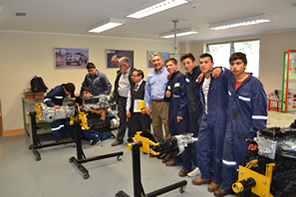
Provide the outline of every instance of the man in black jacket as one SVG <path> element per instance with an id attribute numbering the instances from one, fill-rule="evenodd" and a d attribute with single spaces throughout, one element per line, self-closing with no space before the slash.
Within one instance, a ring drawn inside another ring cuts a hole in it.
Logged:
<path id="1" fill-rule="evenodd" d="M 128 95 L 128 92 L 130 88 L 134 83 L 132 79 L 132 73 L 136 69 L 132 67 L 130 60 L 128 57 L 123 57 L 119 59 L 119 71 L 117 71 L 117 75 L 114 86 L 113 97 L 118 105 L 118 115 L 120 119 L 120 125 L 118 129 L 117 139 L 110 145 L 115 146 L 123 143 L 123 139 L 125 135 L 126 127 L 126 103 Z"/>
<path id="2" fill-rule="evenodd" d="M 129 119 L 128 126 L 129 124 L 128 141 L 132 143 L 132 138 L 137 131 L 142 131 L 149 130 L 150 132 L 150 116 L 146 113 L 144 100 L 145 88 L 146 81 L 143 80 L 144 76 L 144 74 L 142 70 L 137 70 L 133 71 L 132 76 L 134 83 L 131 87 L 129 92 L 128 95 L 126 107 L 126 114 Z"/>

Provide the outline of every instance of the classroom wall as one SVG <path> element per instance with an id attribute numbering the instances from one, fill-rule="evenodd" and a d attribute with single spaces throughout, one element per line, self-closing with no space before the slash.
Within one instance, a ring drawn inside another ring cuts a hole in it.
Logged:
<path id="1" fill-rule="evenodd" d="M 190 48 L 197 61 L 200 54 L 204 53 L 205 44 L 210 43 L 217 43 L 221 42 L 241 40 L 256 39 L 260 39 L 260 58 L 259 62 L 260 66 L 259 73 L 259 79 L 262 83 L 267 94 L 270 93 L 276 89 L 282 89 L 282 81 L 284 52 L 290 49 L 296 50 L 296 31 L 290 31 L 292 32 L 287 32 L 267 34 L 249 37 L 242 37 L 227 39 L 214 40 L 201 42 L 197 42 L 191 43 L 191 47 L 188 46 L 188 43 L 182 43 L 179 48 L 182 49 L 180 53 L 190 52 Z"/>
<path id="2" fill-rule="evenodd" d="M 147 68 L 147 50 L 156 50 L 174 53 L 174 46 L 173 42 L 163 42 L 144 40 L 136 40 L 85 36 L 73 35 L 44 34 L 20 32 L 0 32 L 0 97 L 2 109 L 3 126 L 3 130 L 9 130 L 23 128 L 23 123 L 21 99 L 23 90 L 30 87 L 29 83 L 34 75 L 41 76 L 49 88 L 64 82 L 73 82 L 76 86 L 76 93 L 78 93 L 85 75 L 87 71 L 83 69 L 75 70 L 55 70 L 54 65 L 54 47 L 73 48 L 89 48 L 90 61 L 94 63 L 100 71 L 106 74 L 113 85 L 117 69 L 106 69 L 106 49 L 130 50 L 134 50 L 134 57 L 135 67 L 143 70 L 146 76 L 152 69 Z M 240 40 L 260 38 L 260 64 L 259 77 L 267 94 L 276 89 L 281 89 L 282 79 L 283 52 L 289 49 L 296 49 L 296 30 L 291 32 L 275 33 L 249 37 L 241 37 L 229 39 L 205 41 L 206 42 L 178 43 L 178 54 L 192 52 L 198 60 L 198 56 L 203 53 L 205 43 L 210 43 L 234 40 Z M 179 65 L 181 72 L 184 72 L 183 66 Z"/>
<path id="3" fill-rule="evenodd" d="M 157 50 L 162 51 L 173 52 L 174 48 L 173 42 L 162 42 L 154 41 L 108 38 L 72 35 L 43 34 L 20 32 L 0 32 L 0 97 L 2 109 L 3 127 L 4 131 L 23 128 L 22 104 L 21 100 L 24 88 L 30 88 L 30 80 L 36 75 L 42 77 L 48 88 L 67 82 L 73 82 L 76 86 L 76 93 L 79 93 L 82 81 L 87 73 L 87 69 L 55 70 L 54 57 L 54 47 L 71 48 L 89 48 L 89 61 L 94 63 L 100 71 L 106 74 L 113 86 L 116 75 L 118 69 L 112 68 L 107 69 L 106 56 L 106 49 L 129 50 L 134 50 L 134 66 L 144 71 L 146 76 L 152 69 L 148 69 L 147 62 L 147 50 L 153 51 Z"/>

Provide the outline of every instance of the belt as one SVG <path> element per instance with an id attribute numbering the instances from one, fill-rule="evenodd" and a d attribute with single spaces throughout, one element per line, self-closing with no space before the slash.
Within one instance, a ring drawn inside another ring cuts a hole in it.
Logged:
<path id="1" fill-rule="evenodd" d="M 123 97 L 118 95 L 118 97 L 123 99 L 127 99 L 127 97 Z"/>
<path id="2" fill-rule="evenodd" d="M 163 102 L 162 98 L 161 100 L 153 100 L 151 101 L 158 102 Z"/>

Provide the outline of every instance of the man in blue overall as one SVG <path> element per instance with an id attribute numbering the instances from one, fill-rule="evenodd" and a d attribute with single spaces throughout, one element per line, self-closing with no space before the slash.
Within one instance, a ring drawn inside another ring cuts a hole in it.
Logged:
<path id="1" fill-rule="evenodd" d="M 189 123 L 188 110 L 186 88 L 185 79 L 185 75 L 178 71 L 178 67 L 177 60 L 173 58 L 170 58 L 165 61 L 165 65 L 169 73 L 168 78 L 169 80 L 167 84 L 166 92 L 165 96 L 169 101 L 169 128 L 172 136 L 181 134 L 189 132 Z M 187 175 L 192 169 L 191 158 L 191 152 L 190 147 L 186 147 L 183 153 L 177 157 L 172 160 L 167 162 L 168 166 L 172 165 L 169 163 L 179 164 L 183 163 L 183 169 L 179 172 L 179 176 L 183 177 Z"/>
<path id="2" fill-rule="evenodd" d="M 228 108 L 229 112 L 227 129 L 226 131 L 223 152 L 222 187 L 214 191 L 214 196 L 223 196 L 232 193 L 232 184 L 237 181 L 238 165 L 245 165 L 245 158 L 248 146 L 255 136 L 257 131 L 260 131 L 266 127 L 267 115 L 267 99 L 266 94 L 260 81 L 249 73 L 244 72 L 247 66 L 246 54 L 241 53 L 234 53 L 229 57 L 230 69 L 233 75 L 229 78 L 228 89 Z"/>
<path id="3" fill-rule="evenodd" d="M 215 79 L 211 74 L 214 64 L 212 56 L 209 54 L 203 54 L 200 56 L 199 65 L 201 70 L 204 75 L 204 79 L 201 84 L 200 95 L 200 99 L 203 107 L 203 111 L 202 120 L 198 136 L 197 147 L 197 157 L 199 166 L 201 173 L 201 178 L 196 178 L 192 180 L 192 183 L 196 185 L 206 184 L 210 184 L 208 187 L 208 191 L 212 192 L 220 187 L 222 179 L 221 175 L 222 171 L 222 160 L 223 146 L 226 127 L 227 117 L 227 90 L 228 80 L 226 73 L 231 71 L 227 70 L 221 73 L 219 77 Z M 213 159 L 213 163 L 211 166 L 211 159 L 212 149 L 213 145 L 215 148 Z"/>
<path id="4" fill-rule="evenodd" d="M 64 84 L 57 86 L 53 87 L 51 91 L 44 97 L 44 104 L 45 102 L 48 107 L 53 107 L 57 109 L 61 109 L 60 108 L 63 104 L 63 100 L 70 95 L 71 95 L 71 100 L 74 101 L 75 99 L 74 90 L 75 92 L 75 85 L 72 83 L 66 83 L 68 84 Z M 60 119 L 52 122 L 51 123 L 51 130 L 54 136 L 54 140 L 57 142 L 62 141 L 66 138 L 65 127 L 65 125 L 68 129 L 71 135 L 72 139 L 76 139 L 75 138 L 74 130 L 69 128 L 71 126 L 67 123 L 68 119 Z"/>

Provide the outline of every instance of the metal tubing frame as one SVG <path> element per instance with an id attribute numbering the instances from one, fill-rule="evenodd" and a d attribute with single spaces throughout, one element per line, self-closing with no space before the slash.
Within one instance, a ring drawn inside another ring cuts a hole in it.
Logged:
<path id="1" fill-rule="evenodd" d="M 38 161 L 41 160 L 41 155 L 37 149 L 41 149 L 41 148 L 53 146 L 65 144 L 75 142 L 75 140 L 71 140 L 64 142 L 56 142 L 45 144 L 42 145 L 38 137 L 37 131 L 36 120 L 36 111 L 32 111 L 34 112 L 29 112 L 30 119 L 32 127 L 32 131 L 31 133 L 33 141 L 33 144 L 29 145 L 29 147 L 27 148 L 31 149 L 36 157 L 37 162 Z"/>
<path id="2" fill-rule="evenodd" d="M 130 144 L 132 144 L 132 152 L 133 172 L 133 183 L 134 197 L 155 197 L 162 194 L 166 193 L 175 189 L 180 188 L 187 185 L 187 181 L 185 180 L 176 183 L 157 190 L 156 190 L 145 195 L 145 194 L 141 179 L 141 173 L 140 154 L 140 147 L 142 146 L 142 142 L 140 141 L 136 141 Z M 130 197 L 124 191 L 120 191 L 115 194 L 116 197 Z"/>
<path id="3" fill-rule="evenodd" d="M 123 155 L 123 153 L 122 151 L 113 153 L 106 154 L 98 156 L 91 157 L 87 158 L 84 153 L 82 148 L 81 135 L 81 124 L 80 126 L 81 120 L 77 119 L 79 120 L 74 120 L 74 125 L 75 133 L 77 158 L 74 157 L 74 156 L 69 159 L 69 161 L 74 163 L 77 168 L 83 173 L 85 179 L 87 179 L 89 176 L 89 171 L 80 163 L 84 163 L 97 160 L 113 157 L 117 156 L 118 157 Z"/>

